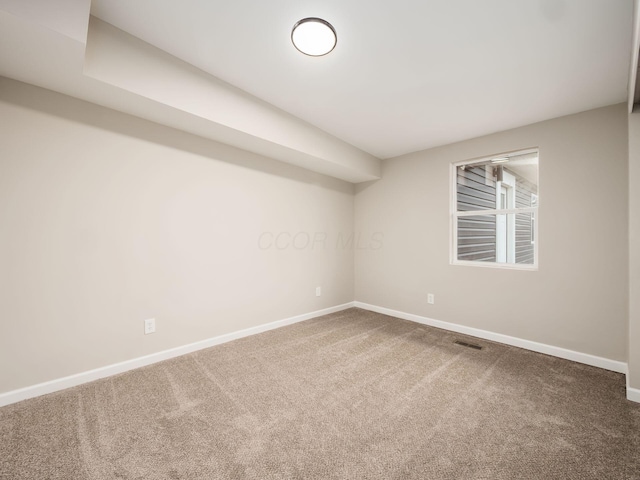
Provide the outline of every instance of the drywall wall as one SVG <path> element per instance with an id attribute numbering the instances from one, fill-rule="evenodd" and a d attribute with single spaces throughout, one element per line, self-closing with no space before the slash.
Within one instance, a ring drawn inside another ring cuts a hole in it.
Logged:
<path id="1" fill-rule="evenodd" d="M 356 249 L 355 274 L 357 301 L 586 353 L 618 361 L 627 361 L 627 116 L 624 105 L 620 104 L 428 150 L 384 161 L 382 180 L 356 186 L 356 231 L 366 236 L 376 233 L 381 242 L 377 247 Z M 540 147 L 539 271 L 510 270 L 450 265 L 450 163 L 532 147 Z M 435 293 L 435 305 L 427 304 L 427 293 Z"/>
<path id="2" fill-rule="evenodd" d="M 348 243 L 353 227 L 354 185 L 55 93 L 7 79 L 0 79 L 0 387 L 1 393 L 265 323 L 353 301 L 353 250 Z M 144 336 L 143 320 L 156 318 L 157 333 Z M 322 286 L 322 296 L 316 297 L 316 286 Z"/>
<path id="3" fill-rule="evenodd" d="M 640 113 L 629 114 L 628 124 L 629 128 L 629 266 L 629 322 L 628 345 L 628 384 L 632 389 L 640 390 Z"/>

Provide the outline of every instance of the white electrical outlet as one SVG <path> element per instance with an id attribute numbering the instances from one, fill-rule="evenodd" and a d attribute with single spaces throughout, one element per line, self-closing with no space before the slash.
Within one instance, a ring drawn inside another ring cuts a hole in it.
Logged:
<path id="1" fill-rule="evenodd" d="M 316 287 L 316 296 L 319 296 L 317 297 L 321 296 L 321 287 L 317 286 L 319 287 Z"/>
<path id="2" fill-rule="evenodd" d="M 435 299 L 434 294 L 430 293 L 427 296 L 427 300 L 429 304 L 433 304 L 435 303 Z"/>
<path id="3" fill-rule="evenodd" d="M 146 319 L 144 322 L 144 331 L 145 335 L 148 334 L 155 333 L 156 329 L 155 323 L 155 319 L 151 318 L 152 319 Z"/>

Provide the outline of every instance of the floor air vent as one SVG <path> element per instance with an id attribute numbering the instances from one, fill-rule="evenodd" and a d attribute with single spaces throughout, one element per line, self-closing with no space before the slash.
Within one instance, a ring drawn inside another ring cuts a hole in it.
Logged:
<path id="1" fill-rule="evenodd" d="M 455 340 L 454 342 L 455 344 L 470 348 L 478 350 L 481 350 L 483 347 L 479 345 L 475 344 L 473 344 L 459 340 Z"/>

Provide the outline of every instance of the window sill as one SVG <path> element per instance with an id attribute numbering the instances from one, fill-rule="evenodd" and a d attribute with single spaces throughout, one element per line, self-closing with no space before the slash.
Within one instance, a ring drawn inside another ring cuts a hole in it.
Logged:
<path id="1" fill-rule="evenodd" d="M 509 270 L 536 271 L 538 271 L 538 264 L 510 264 L 504 263 L 486 262 L 466 261 L 462 261 L 456 260 L 450 262 L 450 265 L 457 266 L 465 266 Z"/>

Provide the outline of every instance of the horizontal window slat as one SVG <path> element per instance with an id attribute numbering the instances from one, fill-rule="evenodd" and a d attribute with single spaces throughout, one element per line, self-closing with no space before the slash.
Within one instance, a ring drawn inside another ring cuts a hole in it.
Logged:
<path id="1" fill-rule="evenodd" d="M 473 178 L 458 176 L 457 179 L 457 186 L 463 186 L 484 192 L 484 193 L 491 194 L 495 195 L 496 189 L 495 184 L 491 184 L 487 185 L 484 178 L 477 177 Z"/>
<path id="2" fill-rule="evenodd" d="M 469 211 L 490 210 L 495 209 L 495 204 L 487 205 L 483 207 L 478 205 L 474 203 L 472 204 L 465 202 L 458 201 L 458 211 Z"/>
<path id="3" fill-rule="evenodd" d="M 495 242 L 490 242 L 488 243 L 472 243 L 464 245 L 459 244 L 457 249 L 461 252 L 480 251 L 489 251 L 494 250 L 495 254 Z"/>
<path id="4" fill-rule="evenodd" d="M 485 231 L 471 232 L 460 232 L 458 236 L 459 239 L 471 239 L 469 238 L 486 239 L 493 238 L 495 242 L 496 235 L 495 231 L 491 231 L 483 230 Z"/>
<path id="5" fill-rule="evenodd" d="M 495 209 L 496 206 L 495 201 L 490 201 L 462 194 L 458 194 L 458 209 L 464 208 L 465 210 L 469 207 L 474 210 L 481 209 Z"/>
<path id="6" fill-rule="evenodd" d="M 469 255 L 459 255 L 457 260 L 472 261 L 495 262 L 496 256 L 495 258 L 495 253 L 494 255 L 480 254 L 473 254 Z"/>
<path id="7" fill-rule="evenodd" d="M 466 186 L 462 185 L 458 185 L 458 196 L 462 194 L 463 195 L 467 195 L 465 196 L 479 198 L 484 200 L 489 201 L 495 204 L 496 197 L 495 193 L 488 193 L 481 190 Z"/>
<path id="8" fill-rule="evenodd" d="M 470 238 L 459 237 L 458 242 L 458 246 L 477 245 L 485 245 L 487 246 L 491 245 L 495 245 L 496 241 L 495 236 L 491 237 L 468 237 Z"/>

